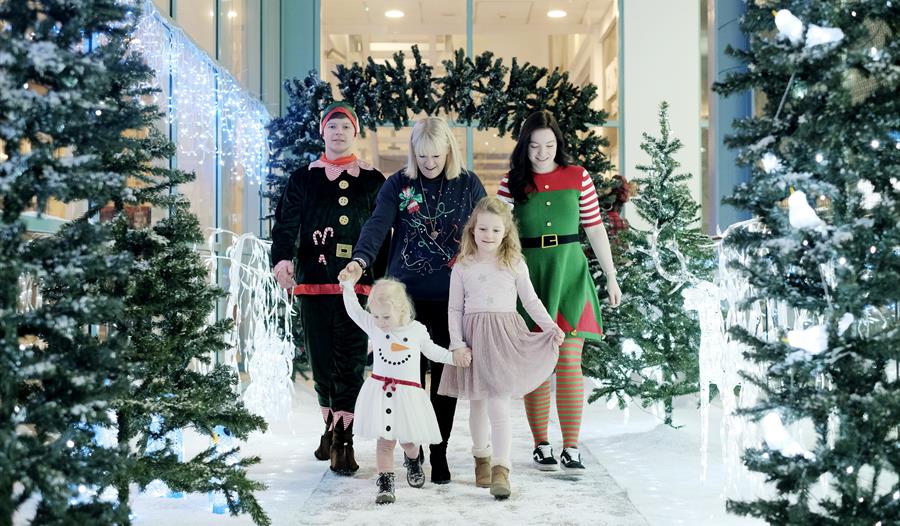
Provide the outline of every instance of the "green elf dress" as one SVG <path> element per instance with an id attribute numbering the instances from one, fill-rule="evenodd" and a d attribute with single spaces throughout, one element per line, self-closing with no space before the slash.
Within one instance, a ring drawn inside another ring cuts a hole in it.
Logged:
<path id="1" fill-rule="evenodd" d="M 570 337 L 598 340 L 603 338 L 601 312 L 597 292 L 589 271 L 588 262 L 580 242 L 579 229 L 602 224 L 597 194 L 588 172 L 579 166 L 561 166 L 552 172 L 534 175 L 535 187 L 528 192 L 527 201 L 515 203 L 508 189 L 508 176 L 502 180 L 497 194 L 500 199 L 513 206 L 513 214 L 517 221 L 524 255 L 535 291 L 559 327 Z M 530 327 L 537 327 L 525 311 L 521 313 Z"/>

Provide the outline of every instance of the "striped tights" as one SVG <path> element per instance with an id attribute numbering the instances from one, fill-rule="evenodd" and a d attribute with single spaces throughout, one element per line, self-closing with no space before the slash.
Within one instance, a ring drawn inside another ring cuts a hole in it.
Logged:
<path id="1" fill-rule="evenodd" d="M 560 347 L 560 353 L 556 371 L 556 389 L 557 407 L 563 438 L 563 447 L 577 447 L 580 431 L 583 407 L 584 386 L 582 373 L 581 358 L 584 342 L 584 338 L 566 338 Z M 551 396 L 549 379 L 524 398 L 527 417 L 533 436 L 535 446 L 544 441 L 549 442 L 548 429 Z"/>

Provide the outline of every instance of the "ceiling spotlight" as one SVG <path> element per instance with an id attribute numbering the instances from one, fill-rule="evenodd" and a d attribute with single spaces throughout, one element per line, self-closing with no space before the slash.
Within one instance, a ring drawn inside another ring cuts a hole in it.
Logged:
<path id="1" fill-rule="evenodd" d="M 547 12 L 547 16 L 551 18 L 562 18 L 566 16 L 568 16 L 567 15 L 566 11 L 560 10 L 551 10 Z"/>
<path id="2" fill-rule="evenodd" d="M 400 10 L 393 9 L 385 12 L 385 16 L 388 18 L 401 18 L 405 16 L 404 12 Z"/>

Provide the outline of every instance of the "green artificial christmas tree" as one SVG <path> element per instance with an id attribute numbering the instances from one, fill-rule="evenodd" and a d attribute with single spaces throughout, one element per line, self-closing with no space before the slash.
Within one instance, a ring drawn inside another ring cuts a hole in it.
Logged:
<path id="1" fill-rule="evenodd" d="M 777 491 L 777 495 L 727 504 L 732 513 L 759 517 L 772 524 L 858 525 L 900 524 L 900 438 L 900 386 L 897 375 L 900 346 L 897 312 L 900 269 L 900 96 L 900 2 L 824 0 L 751 2 L 741 24 L 751 43 L 746 51 L 732 51 L 748 65 L 747 70 L 730 75 L 715 87 L 723 95 L 753 89 L 765 97 L 759 116 L 738 120 L 729 144 L 740 149 L 742 162 L 751 166 L 751 180 L 737 188 L 730 202 L 753 213 L 760 227 L 733 237 L 734 247 L 758 256 L 746 265 L 736 265 L 757 290 L 757 298 L 774 299 L 805 314 L 803 326 L 777 328 L 775 338 L 762 339 L 740 330 L 731 334 L 752 347 L 747 357 L 766 366 L 766 378 L 748 378 L 762 389 L 761 401 L 743 413 L 762 422 L 765 434 L 762 445 L 745 451 L 744 460 L 750 470 L 760 472 Z M 804 439 L 778 440 L 783 425 L 796 423 L 812 431 Z"/>
<path id="2" fill-rule="evenodd" d="M 189 493 L 222 491 L 232 514 L 248 513 L 257 524 L 270 524 L 252 493 L 264 486 L 247 478 L 247 467 L 259 462 L 259 457 L 238 458 L 238 449 L 224 451 L 213 446 L 181 462 L 180 452 L 170 437 L 188 428 L 213 437 L 215 426 L 224 426 L 231 437 L 245 440 L 251 432 L 267 428 L 262 418 L 250 414 L 238 397 L 236 372 L 224 364 L 210 365 L 217 352 L 226 350 L 225 334 L 230 330 L 232 320 L 224 319 L 209 325 L 209 317 L 224 292 L 209 283 L 209 271 L 195 248 L 205 242 L 197 219 L 189 210 L 189 202 L 175 191 L 179 185 L 193 181 L 194 175 L 160 166 L 176 154 L 175 147 L 154 125 L 161 116 L 157 108 L 134 97 L 148 95 L 147 82 L 153 73 L 138 55 L 131 55 L 108 72 L 120 90 L 118 118 L 132 127 L 124 132 L 120 147 L 101 151 L 101 159 L 113 172 L 129 177 L 130 191 L 103 208 L 102 217 L 110 216 L 115 252 L 129 255 L 133 261 L 127 282 L 118 282 L 109 291 L 121 299 L 125 307 L 110 326 L 110 332 L 127 339 L 128 345 L 117 355 L 124 365 L 128 390 L 110 401 L 110 410 L 114 412 L 120 464 L 110 477 L 121 506 L 128 504 L 131 483 L 143 490 L 151 481 L 162 480 L 172 491 Z M 167 217 L 152 225 L 135 217 L 147 217 L 153 208 L 168 210 Z"/>
<path id="3" fill-rule="evenodd" d="M 700 205 L 693 200 L 686 182 L 691 178 L 690 174 L 676 172 L 679 164 L 674 157 L 683 146 L 679 139 L 670 137 L 668 106 L 664 101 L 659 110 L 660 136 L 656 138 L 644 133 L 641 148 L 650 156 L 650 164 L 635 167 L 646 175 L 634 180 L 641 190 L 632 201 L 639 216 L 649 224 L 650 229 L 646 231 L 629 226 L 619 231 L 614 224 L 608 224 L 621 287 L 625 297 L 621 307 L 604 311 L 604 329 L 606 337 L 602 342 L 586 345 L 584 364 L 586 374 L 601 380 L 602 386 L 593 390 L 590 400 L 615 397 L 622 408 L 632 399 L 639 399 L 644 408 L 655 402 L 663 402 L 665 409 L 665 423 L 672 425 L 672 401 L 674 397 L 699 391 L 699 363 L 700 329 L 697 318 L 685 309 L 680 291 L 698 280 L 709 279 L 713 265 L 710 239 L 698 228 Z"/>
<path id="4" fill-rule="evenodd" d="M 0 4 L 0 272 L 0 524 L 12 524 L 14 514 L 28 501 L 36 503 L 34 517 L 22 517 L 36 524 L 106 524 L 127 522 L 127 508 L 94 498 L 71 502 L 78 494 L 78 486 L 99 486 L 118 463 L 117 451 L 98 447 L 91 423 L 108 423 L 109 402 L 126 386 L 120 356 L 126 340 L 120 335 L 99 336 L 98 328 L 112 320 L 122 309 L 122 300 L 109 294 L 109 286 L 123 283 L 128 274 L 129 256 L 112 252 L 106 227 L 90 220 L 70 223 L 54 235 L 31 240 L 26 232 L 27 209 L 45 211 L 51 199 L 63 202 L 106 202 L 126 195 L 126 177 L 107 166 L 103 152 L 124 146 L 122 133 L 130 124 L 119 119 L 122 90 L 109 72 L 122 67 L 125 8 L 113 0 L 31 2 L 10 0 Z M 107 35 L 108 45 L 95 48 L 87 38 L 100 31 Z"/>
<path id="5" fill-rule="evenodd" d="M 225 426 L 229 435 L 245 441 L 250 432 L 267 429 L 263 419 L 248 412 L 236 392 L 237 377 L 232 368 L 222 363 L 210 368 L 211 357 L 227 348 L 225 337 L 232 322 L 227 318 L 208 326 L 208 317 L 224 292 L 208 283 L 208 271 L 195 248 L 204 241 L 197 218 L 188 211 L 189 203 L 176 194 L 169 194 L 166 184 L 158 184 L 134 192 L 133 206 L 169 206 L 169 216 L 151 227 L 131 227 L 123 207 L 114 223 L 115 249 L 132 255 L 135 263 L 126 286 L 118 290 L 126 306 L 112 330 L 128 338 L 129 344 L 120 356 L 126 361 L 129 389 L 110 405 L 115 412 L 118 443 L 129 469 L 119 471 L 114 479 L 120 500 L 126 503 L 130 484 L 135 483 L 142 489 L 155 480 L 162 480 L 172 491 L 189 493 L 224 492 L 231 514 L 249 513 L 256 524 L 270 524 L 252 493 L 265 487 L 247 478 L 247 467 L 259 462 L 259 457 L 237 458 L 238 449 L 223 451 L 213 446 L 181 462 L 177 443 L 170 440 L 173 434 L 189 428 L 211 437 L 216 426 Z M 165 152 L 171 144 L 156 142 L 160 149 L 152 151 L 146 141 L 154 141 L 155 132 L 134 150 L 149 154 L 147 160 Z M 157 168 L 155 180 L 164 182 L 168 174 L 184 175 Z M 209 371 L 197 370 L 200 363 L 208 367 Z M 175 176 L 169 183 L 185 179 Z M 137 448 L 128 447 L 136 439 Z M 140 163 L 131 167 L 140 171 Z"/>
<path id="6" fill-rule="evenodd" d="M 246 466 L 258 459 L 232 460 L 209 451 L 180 464 L 168 443 L 144 457 L 148 438 L 162 438 L 169 429 L 192 426 L 204 431 L 223 424 L 240 437 L 265 424 L 244 410 L 233 391 L 235 377 L 225 368 L 204 375 L 187 369 L 189 360 L 223 348 L 223 323 L 204 328 L 218 292 L 206 285 L 206 271 L 190 244 L 202 240 L 195 219 L 186 212 L 187 204 L 169 193 L 173 187 L 193 177 L 151 165 L 174 154 L 174 147 L 153 126 L 160 113 L 146 103 L 152 71 L 128 48 L 130 32 L 140 10 L 118 1 L 0 2 L 0 63 L 2 83 L 0 141 L 5 159 L 0 179 L 2 194 L 3 305 L 0 311 L 3 363 L 0 367 L 0 467 L 0 524 L 10 524 L 17 509 L 30 499 L 36 502 L 33 524 L 130 524 L 129 485 L 161 478 L 182 492 L 223 489 L 241 500 L 232 499 L 233 511 L 247 511 L 261 524 L 268 522 L 250 492 L 260 486 L 246 479 Z M 87 212 L 50 237 L 28 241 L 25 237 L 23 210 L 34 203 L 41 211 L 50 199 L 87 202 Z M 129 218 L 146 217 L 150 204 L 171 209 L 171 216 L 151 228 L 129 227 Z M 43 300 L 17 301 L 35 291 L 15 287 L 36 278 Z M 160 432 L 151 432 L 151 413 L 166 418 Z M 118 441 L 106 438 L 118 432 Z"/>

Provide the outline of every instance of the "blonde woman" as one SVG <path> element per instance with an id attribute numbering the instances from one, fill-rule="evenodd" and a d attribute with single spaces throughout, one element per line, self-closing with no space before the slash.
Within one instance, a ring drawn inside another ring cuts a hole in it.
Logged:
<path id="1" fill-rule="evenodd" d="M 475 461 L 476 486 L 489 488 L 495 498 L 504 499 L 510 496 L 509 480 L 511 439 L 510 399 L 530 393 L 551 375 L 558 359 L 558 348 L 564 336 L 539 299 L 531 283 L 511 211 L 508 206 L 496 197 L 485 197 L 478 203 L 464 230 L 460 253 L 451 275 L 449 310 L 450 350 L 472 354 L 472 366 L 466 369 L 454 367 L 444 368 L 439 393 L 470 400 L 470 423 Z M 519 298 L 527 314 L 540 326 L 542 332 L 531 332 L 516 309 Z"/>
<path id="2" fill-rule="evenodd" d="M 449 287 L 452 262 L 459 248 L 463 228 L 477 202 L 487 194 L 476 174 L 465 169 L 458 145 L 447 123 L 442 118 L 428 117 L 417 122 L 412 130 L 407 166 L 388 178 L 378 194 L 374 213 L 364 226 L 352 253 L 353 261 L 345 267 L 352 273 L 372 265 L 384 240 L 393 229 L 390 245 L 387 275 L 403 283 L 412 299 L 417 320 L 426 326 L 434 342 L 444 347 L 450 344 L 447 315 Z M 456 398 L 439 395 L 437 391 L 444 364 L 422 358 L 420 382 L 425 386 L 425 373 L 430 363 L 432 378 L 430 391 L 442 438 L 441 444 L 430 445 L 431 482 L 438 484 L 449 483 L 451 476 L 446 459 L 446 449 L 456 408 Z"/>

